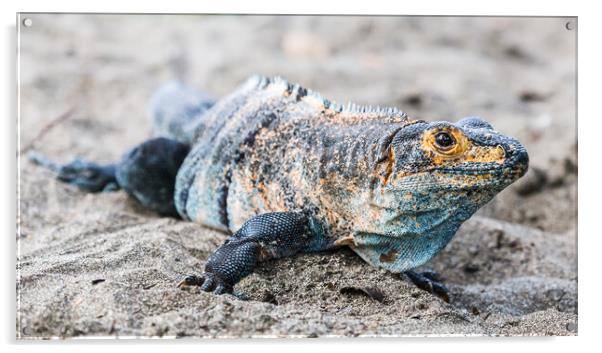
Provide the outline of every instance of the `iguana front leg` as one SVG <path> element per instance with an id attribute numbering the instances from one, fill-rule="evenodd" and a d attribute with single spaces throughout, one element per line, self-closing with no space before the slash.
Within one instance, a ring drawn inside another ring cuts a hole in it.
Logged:
<path id="1" fill-rule="evenodd" d="M 29 159 L 36 164 L 40 165 L 56 173 L 57 179 L 63 182 L 75 185 L 81 189 L 88 192 L 116 191 L 120 189 L 116 176 L 116 164 L 112 164 L 102 165 L 87 161 L 77 158 L 69 164 L 61 165 L 36 152 L 29 153 Z"/>
<path id="2" fill-rule="evenodd" d="M 201 290 L 218 294 L 231 293 L 235 284 L 251 273 L 259 262 L 267 260 L 289 256 L 302 252 L 316 251 L 328 248 L 331 244 L 322 235 L 319 229 L 311 219 L 302 213 L 292 212 L 276 212 L 258 215 L 249 220 L 210 256 L 206 264 L 204 273 L 200 276 L 192 275 L 186 277 L 179 283 L 179 287 L 195 285 L 200 286 Z"/>

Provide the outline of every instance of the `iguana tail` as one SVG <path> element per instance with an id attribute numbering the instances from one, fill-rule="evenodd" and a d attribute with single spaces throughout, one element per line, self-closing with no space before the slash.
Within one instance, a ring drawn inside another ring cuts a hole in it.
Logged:
<path id="1" fill-rule="evenodd" d="M 204 113 L 215 104 L 215 99 L 209 95 L 199 91 L 189 86 L 178 80 L 167 82 L 156 91 L 151 100 L 151 114 L 153 122 L 153 129 L 155 137 L 164 137 L 188 144 L 191 144 L 194 137 L 194 132 Z"/>

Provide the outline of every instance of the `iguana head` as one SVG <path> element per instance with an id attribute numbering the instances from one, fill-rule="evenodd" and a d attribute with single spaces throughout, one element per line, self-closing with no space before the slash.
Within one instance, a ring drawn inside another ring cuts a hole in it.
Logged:
<path id="1" fill-rule="evenodd" d="M 389 151 L 393 166 L 387 185 L 382 187 L 400 191 L 404 190 L 437 192 L 447 190 L 454 201 L 460 195 L 497 193 L 526 173 L 528 166 L 528 155 L 525 148 L 516 140 L 495 131 L 491 125 L 482 119 L 472 117 L 463 119 L 456 123 L 442 122 L 420 122 L 409 125 L 398 132 L 391 142 Z"/>
<path id="2" fill-rule="evenodd" d="M 358 215 L 355 238 L 357 243 L 356 252 L 373 264 L 395 271 L 404 271 L 420 265 L 427 261 L 446 245 L 462 223 L 500 191 L 526 173 L 528 166 L 528 155 L 525 149 L 517 140 L 495 131 L 490 124 L 478 118 L 470 117 L 455 123 L 438 121 L 430 123 L 419 121 L 408 124 L 396 132 L 379 164 L 377 181 L 370 196 L 370 206 L 363 215 Z"/>

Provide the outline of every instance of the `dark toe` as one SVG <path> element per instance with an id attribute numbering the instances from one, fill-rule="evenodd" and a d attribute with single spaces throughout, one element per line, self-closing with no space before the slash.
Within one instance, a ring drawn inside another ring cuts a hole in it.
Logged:
<path id="1" fill-rule="evenodd" d="M 431 269 L 429 269 L 419 273 L 423 276 L 432 281 L 437 282 L 441 282 L 441 276 L 435 271 Z"/>
<path id="2" fill-rule="evenodd" d="M 216 284 L 214 279 L 213 276 L 211 276 L 207 275 L 206 277 L 205 275 L 205 279 L 200 289 L 206 292 L 214 291 L 212 290 L 215 288 L 215 284 Z"/>
<path id="3" fill-rule="evenodd" d="M 433 281 L 432 286 L 433 290 L 432 293 L 436 295 L 442 299 L 444 301 L 448 303 L 450 302 L 449 291 L 445 286 L 439 283 Z"/>
<path id="4" fill-rule="evenodd" d="M 232 288 L 222 283 L 218 283 L 216 287 L 213 292 L 218 295 L 221 294 L 232 293 Z"/>
<path id="5" fill-rule="evenodd" d="M 179 282 L 177 286 L 180 288 L 182 288 L 190 286 L 199 286 L 203 284 L 205 278 L 194 275 L 187 275 L 183 280 Z"/>
<path id="6" fill-rule="evenodd" d="M 430 293 L 433 293 L 433 286 L 431 281 L 427 279 L 421 279 L 421 280 L 413 282 L 417 287 L 421 289 Z"/>
<path id="7" fill-rule="evenodd" d="M 115 177 L 115 165 L 109 165 L 103 166 L 90 162 L 86 162 L 80 159 L 76 159 L 76 160 L 66 165 L 57 167 L 57 179 L 63 182 L 75 185 L 86 191 L 93 192 L 100 192 L 106 189 L 106 191 L 113 191 L 119 189 L 117 181 Z"/>
<path id="8" fill-rule="evenodd" d="M 442 283 L 432 278 L 439 278 L 438 274 L 433 275 L 434 271 L 428 271 L 425 273 L 418 273 L 413 271 L 409 271 L 405 273 L 412 282 L 419 288 L 435 295 L 440 298 L 444 301 L 450 303 L 449 291 Z"/>

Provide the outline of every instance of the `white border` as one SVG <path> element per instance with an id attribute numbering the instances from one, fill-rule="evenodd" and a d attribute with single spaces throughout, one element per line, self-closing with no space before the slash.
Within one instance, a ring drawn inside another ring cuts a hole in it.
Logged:
<path id="1" fill-rule="evenodd" d="M 598 34 L 601 33 L 599 14 L 593 4 L 589 6 L 573 1 L 543 1 L 509 0 L 494 3 L 490 2 L 461 0 L 445 1 L 406 1 L 393 5 L 381 0 L 331 2 L 311 0 L 289 1 L 181 1 L 139 2 L 119 0 L 106 0 L 96 3 L 70 0 L 36 1 L 23 0 L 17 3 L 2 2 L 3 36 L 4 42 L 2 60 L 5 82 L 1 85 L 4 113 L 2 130 L 4 147 L 0 162 L 3 170 L 0 190 L 4 200 L 0 216 L 5 227 L 4 237 L 5 265 L 4 287 L 1 293 L 5 309 L 1 320 L 4 343 L 10 351 L 80 351 L 130 350 L 136 345 L 144 343 L 146 352 L 160 352 L 174 348 L 190 352 L 208 349 L 212 351 L 280 352 L 284 349 L 291 352 L 304 352 L 310 349 L 319 352 L 340 348 L 352 351 L 365 351 L 371 344 L 379 344 L 384 349 L 409 352 L 429 350 L 446 351 L 450 349 L 465 352 L 488 350 L 506 352 L 510 349 L 522 348 L 552 351 L 566 351 L 600 345 L 597 341 L 600 324 L 600 280 L 598 254 L 602 249 L 598 211 L 602 199 L 597 182 L 602 172 L 599 154 L 601 147 L 598 141 L 601 132 L 598 106 L 601 77 L 600 70 L 602 63 Z M 15 328 L 15 274 L 14 265 L 15 235 L 16 147 L 15 32 L 15 13 L 20 12 L 110 12 L 183 13 L 187 12 L 216 13 L 278 13 L 393 14 L 498 15 L 528 15 L 579 16 L 579 125 L 579 189 L 584 191 L 579 196 L 579 337 L 549 338 L 438 338 L 297 340 L 177 341 L 151 341 L 128 341 L 117 345 L 110 341 L 96 341 L 84 340 L 65 342 L 16 342 L 14 338 Z"/>

